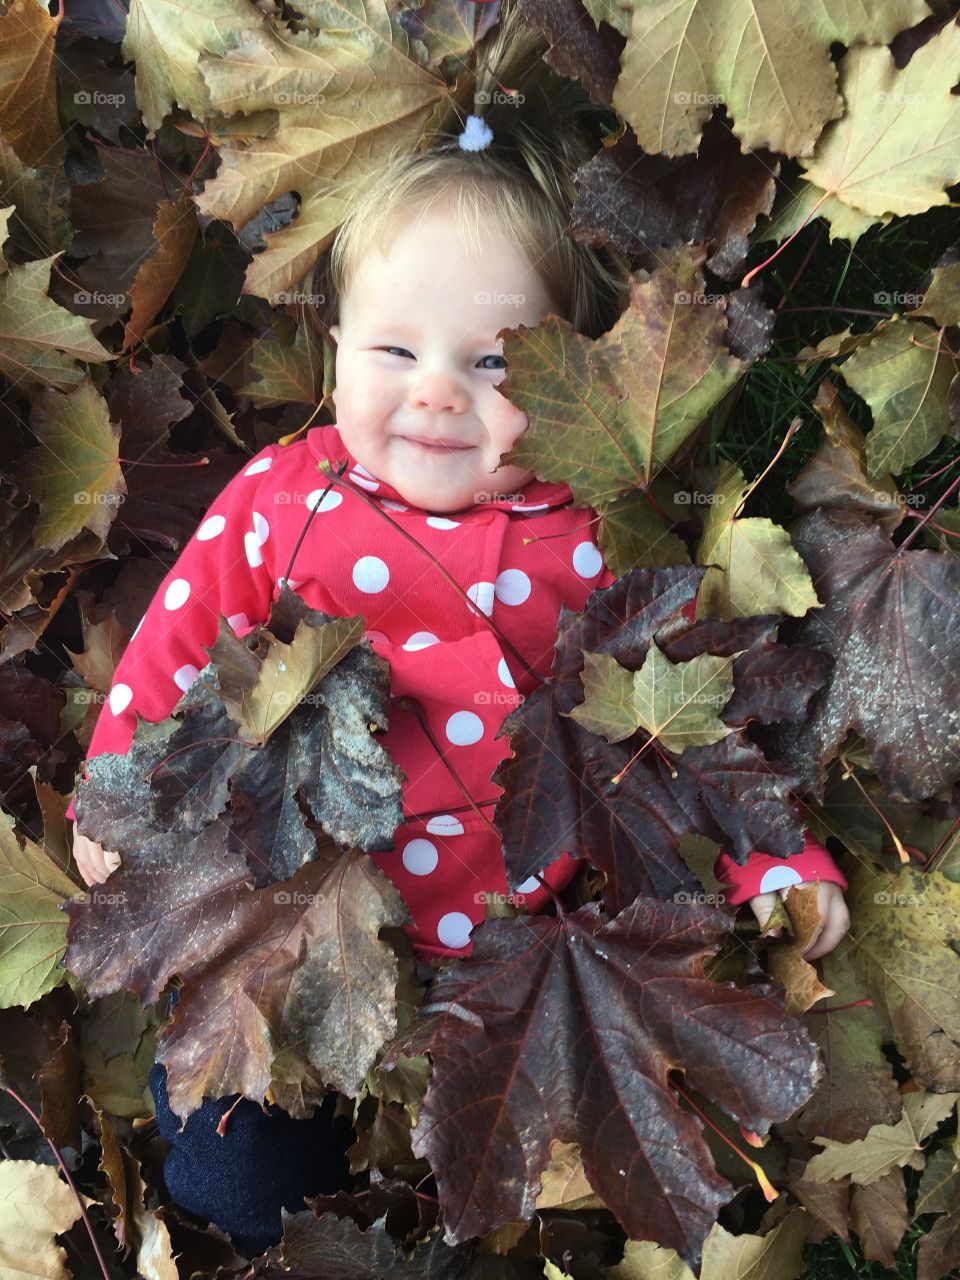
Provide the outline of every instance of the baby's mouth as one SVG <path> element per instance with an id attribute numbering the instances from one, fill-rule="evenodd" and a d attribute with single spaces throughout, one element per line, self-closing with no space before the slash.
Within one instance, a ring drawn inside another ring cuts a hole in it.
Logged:
<path id="1" fill-rule="evenodd" d="M 432 439 L 413 436 L 402 437 L 416 446 L 429 452 L 439 453 L 465 451 L 472 449 L 474 446 L 445 438 Z"/>

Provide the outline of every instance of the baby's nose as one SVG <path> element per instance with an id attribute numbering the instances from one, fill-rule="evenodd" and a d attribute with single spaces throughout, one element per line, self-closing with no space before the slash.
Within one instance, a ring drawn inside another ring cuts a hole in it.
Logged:
<path id="1" fill-rule="evenodd" d="M 433 412 L 462 412 L 469 406 L 469 396 L 466 390 L 457 379 L 446 374 L 433 372 L 424 372 L 416 381 L 410 393 L 410 402 L 413 407 L 429 409 Z"/>

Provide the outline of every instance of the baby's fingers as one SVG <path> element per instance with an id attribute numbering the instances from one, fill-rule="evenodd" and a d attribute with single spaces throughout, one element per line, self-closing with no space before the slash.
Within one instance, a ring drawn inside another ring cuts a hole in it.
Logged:
<path id="1" fill-rule="evenodd" d="M 759 924 L 762 929 L 771 915 L 778 900 L 778 893 L 772 891 L 753 896 L 748 902 Z M 784 931 L 783 926 L 778 926 L 765 936 L 778 939 L 783 937 Z"/>
<path id="2" fill-rule="evenodd" d="M 820 925 L 815 933 L 807 950 L 802 953 L 803 960 L 811 961 L 830 953 L 850 928 L 850 918 L 848 909 L 839 886 L 829 882 L 820 882 L 818 886 L 818 903 L 820 910 Z"/>
<path id="3" fill-rule="evenodd" d="M 74 831 L 73 854 L 81 877 L 88 886 L 97 883 L 103 883 L 120 864 L 119 854 L 112 851 L 105 852 L 100 844 Z"/>

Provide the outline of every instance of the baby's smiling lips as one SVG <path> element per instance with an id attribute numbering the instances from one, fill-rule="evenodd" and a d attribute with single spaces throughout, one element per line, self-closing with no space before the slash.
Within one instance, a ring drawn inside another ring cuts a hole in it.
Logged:
<path id="1" fill-rule="evenodd" d="M 412 436 L 403 437 L 413 443 L 432 452 L 466 451 L 474 447 L 462 442 L 443 437 L 431 438 Z"/>

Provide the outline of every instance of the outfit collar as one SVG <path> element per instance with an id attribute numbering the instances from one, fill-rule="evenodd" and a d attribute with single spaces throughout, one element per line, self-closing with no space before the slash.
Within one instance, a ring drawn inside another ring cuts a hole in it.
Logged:
<path id="1" fill-rule="evenodd" d="M 337 471 L 346 459 L 347 465 L 342 480 L 388 504 L 404 509 L 412 506 L 390 484 L 363 468 L 348 451 L 335 424 L 311 428 L 307 433 L 306 441 L 314 457 L 319 461 L 326 461 Z M 476 512 L 498 509 L 520 513 L 562 506 L 572 501 L 573 494 L 569 484 L 532 479 L 519 493 L 519 500 L 512 494 L 504 498 L 494 498 L 462 510 Z"/>

